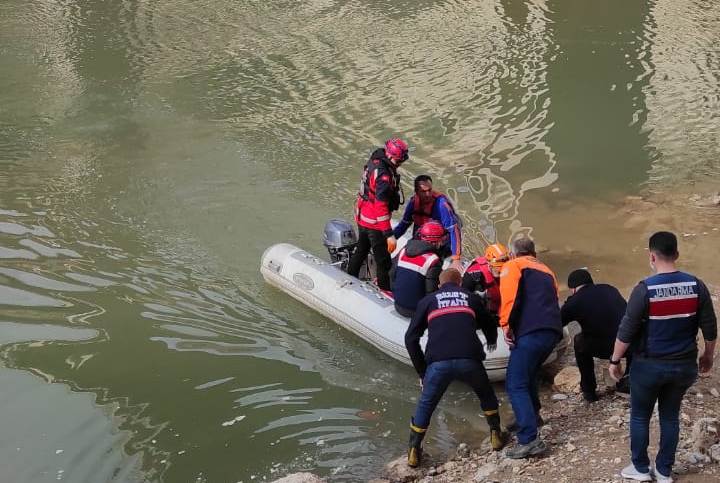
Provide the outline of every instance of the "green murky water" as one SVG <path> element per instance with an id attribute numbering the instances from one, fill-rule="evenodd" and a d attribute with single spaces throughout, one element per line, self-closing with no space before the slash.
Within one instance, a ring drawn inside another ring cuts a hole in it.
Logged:
<path id="1" fill-rule="evenodd" d="M 413 148 L 405 179 L 427 171 L 454 199 L 468 226 L 467 250 L 529 230 L 543 239 L 560 207 L 609 203 L 640 190 L 660 193 L 716 184 L 720 176 L 720 54 L 717 49 L 720 7 L 711 2 L 473 1 L 212 1 L 69 0 L 24 2 L 9 0 L 0 4 L 0 340 L 4 367 L 0 369 L 0 466 L 7 481 L 258 481 L 305 468 L 340 479 L 372 478 L 389 457 L 402 451 L 417 388 L 414 375 L 322 317 L 266 286 L 258 273 L 259 256 L 269 244 L 286 240 L 320 253 L 319 233 L 326 218 L 349 215 L 361 167 L 371 147 L 395 132 L 408 138 Z M 431 444 L 438 451 L 451 451 L 462 424 L 481 434 L 474 398 L 459 387 L 437 413 Z M 613 240 L 613 220 L 591 220 Z M 584 237 L 569 228 L 562 238 Z"/>

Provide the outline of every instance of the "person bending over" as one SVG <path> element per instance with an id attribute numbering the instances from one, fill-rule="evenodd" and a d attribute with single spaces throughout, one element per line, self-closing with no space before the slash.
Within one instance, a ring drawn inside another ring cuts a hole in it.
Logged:
<path id="1" fill-rule="evenodd" d="M 576 361 L 581 377 L 580 385 L 584 399 L 590 403 L 599 400 L 596 391 L 597 384 L 595 375 L 594 358 L 609 359 L 612 354 L 614 343 L 619 325 L 626 308 L 626 301 L 615 287 L 608 284 L 595 284 L 590 273 L 584 269 L 577 269 L 568 275 L 568 286 L 573 292 L 560 309 L 563 327 L 573 321 L 577 321 L 583 330 L 574 337 L 574 349 Z M 627 392 L 627 377 L 623 377 L 616 387 L 619 392 Z M 631 358 L 630 354 L 626 354 L 626 375 L 628 374 Z"/>
<path id="2" fill-rule="evenodd" d="M 430 221 L 422 226 L 418 232 L 418 239 L 411 239 L 394 259 L 391 273 L 391 278 L 394 302 L 397 312 L 406 317 L 412 318 L 419 301 L 426 295 L 437 290 L 439 283 L 439 275 L 442 269 L 442 261 L 439 254 L 445 241 L 446 235 L 445 229 L 438 222 Z"/>
<path id="3" fill-rule="evenodd" d="M 548 267 L 536 259 L 535 243 L 528 238 L 522 238 L 514 241 L 510 260 L 503 267 L 500 278 L 501 303 L 500 316 L 500 325 L 504 332 L 506 341 L 511 349 L 506 378 L 506 388 L 516 419 L 518 445 L 505 453 L 510 458 L 524 458 L 542 453 L 546 450 L 546 445 L 538 435 L 538 428 L 540 405 L 537 382 L 538 371 L 562 336 L 562 326 L 558 298 L 558 287 L 555 275 Z"/>
<path id="4" fill-rule="evenodd" d="M 478 397 L 491 431 L 491 445 L 496 452 L 504 447 L 504 439 L 501 431 L 498 401 L 483 364 L 485 357 L 483 346 L 476 332 L 479 327 L 487 339 L 488 351 L 496 350 L 497 329 L 478 296 L 460 287 L 461 275 L 457 270 L 450 268 L 440 273 L 440 290 L 423 298 L 420 302 L 405 335 L 405 344 L 413 364 L 420 378 L 422 391 L 411 423 L 408 456 L 408 466 L 415 467 L 421 463 L 422 453 L 421 443 L 429 426 L 432 414 L 452 380 L 459 380 L 469 384 Z M 421 350 L 420 339 L 427 329 L 428 335 L 425 353 Z"/>

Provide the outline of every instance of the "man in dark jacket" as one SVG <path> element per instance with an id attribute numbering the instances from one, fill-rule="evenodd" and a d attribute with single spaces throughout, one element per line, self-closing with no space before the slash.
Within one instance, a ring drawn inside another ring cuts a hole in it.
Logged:
<path id="1" fill-rule="evenodd" d="M 497 339 L 497 329 L 494 322 L 485 309 L 478 295 L 469 292 L 460 286 L 462 278 L 457 270 L 450 268 L 440 274 L 440 290 L 423 298 L 418 305 L 415 314 L 405 335 L 405 344 L 413 364 L 421 380 L 422 390 L 411 425 L 408 459 L 408 466 L 415 467 L 420 464 L 422 453 L 421 444 L 428 427 L 433 412 L 452 380 L 460 380 L 470 385 L 477 395 L 491 430 L 491 444 L 494 450 L 500 450 L 504 445 L 498 410 L 498 401 L 482 362 L 486 358 L 482 343 L 475 330 L 482 329 L 490 351 L 494 350 Z M 427 329 L 428 338 L 424 354 L 421 348 L 420 339 Z"/>
<path id="2" fill-rule="evenodd" d="M 446 232 L 442 225 L 435 221 L 429 221 L 422 226 L 418 232 L 419 239 L 411 239 L 393 261 L 391 276 L 393 295 L 397 312 L 405 317 L 412 318 L 418 303 L 424 296 L 437 290 L 439 285 L 439 275 L 442 269 L 442 260 L 439 255 L 446 237 Z"/>
<path id="3" fill-rule="evenodd" d="M 678 257 L 677 238 L 671 232 L 657 232 L 649 238 L 650 265 L 655 274 L 640 282 L 632 291 L 625 315 L 621 322 L 610 363 L 610 374 L 617 381 L 621 375 L 620 361 L 633 341 L 634 357 L 630 375 L 631 403 L 630 440 L 632 463 L 621 471 L 622 477 L 639 481 L 648 481 L 673 482 L 671 474 L 679 437 L 679 412 L 684 394 L 695 381 L 699 372 L 708 373 L 713 365 L 717 334 L 717 321 L 708 289 L 702 281 L 694 276 L 677 270 L 676 261 Z M 649 440 L 649 422 L 657 403 L 660 431 L 659 449 L 655 461 L 655 469 L 651 469 L 647 451 Z M 704 350 L 698 361 L 697 332 L 702 329 Z"/>
<path id="4" fill-rule="evenodd" d="M 576 361 L 581 377 L 580 384 L 584 399 L 589 402 L 594 402 L 598 400 L 596 389 L 597 385 L 594 366 L 594 357 L 602 359 L 609 359 L 612 353 L 617 330 L 626 308 L 626 301 L 615 287 L 607 284 L 595 284 L 590 273 L 584 269 L 579 269 L 570 273 L 568 277 L 568 287 L 573 290 L 573 294 L 567 300 L 562 307 L 561 316 L 563 327 L 573 321 L 577 321 L 583 330 L 574 337 L 574 349 Z M 630 359 L 628 354 L 626 368 L 630 367 Z M 618 384 L 618 389 L 625 389 Z"/>

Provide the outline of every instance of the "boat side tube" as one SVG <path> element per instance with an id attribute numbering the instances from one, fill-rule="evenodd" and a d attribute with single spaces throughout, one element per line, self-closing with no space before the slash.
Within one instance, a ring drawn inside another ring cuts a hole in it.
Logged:
<path id="1" fill-rule="evenodd" d="M 261 273 L 267 282 L 342 326 L 391 357 L 406 364 L 411 365 L 404 343 L 404 336 L 410 321 L 395 311 L 393 301 L 371 284 L 351 276 L 329 263 L 291 244 L 281 243 L 269 247 L 261 257 Z M 502 332 L 499 328 L 497 349 L 488 356 L 484 364 L 492 381 L 504 381 L 509 355 L 509 349 L 502 336 Z M 484 335 L 478 331 L 481 341 L 486 345 Z M 421 340 L 422 348 L 426 343 L 426 335 Z"/>

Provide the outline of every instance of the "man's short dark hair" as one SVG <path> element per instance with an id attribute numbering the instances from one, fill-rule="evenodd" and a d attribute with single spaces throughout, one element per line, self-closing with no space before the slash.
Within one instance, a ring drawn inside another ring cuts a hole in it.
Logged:
<path id="1" fill-rule="evenodd" d="M 677 238 L 673 233 L 665 231 L 661 231 L 653 234 L 649 239 L 649 250 L 664 259 L 669 260 L 675 260 L 678 255 L 678 247 Z"/>
<path id="2" fill-rule="evenodd" d="M 527 255 L 536 256 L 536 252 L 535 245 L 532 239 L 526 237 L 521 238 L 517 239 L 513 242 L 513 253 L 517 256 L 525 256 Z"/>
<path id="3" fill-rule="evenodd" d="M 428 175 L 424 174 L 417 176 L 414 180 L 414 191 L 417 192 L 420 190 L 420 183 L 424 182 L 428 182 L 432 183 L 432 178 Z"/>
<path id="4" fill-rule="evenodd" d="M 454 268 L 448 268 L 441 272 L 439 276 L 439 284 L 442 285 L 446 283 L 453 283 L 459 285 L 462 283 L 462 276 L 458 270 Z"/>
<path id="5" fill-rule="evenodd" d="M 570 273 L 568 277 L 568 283 L 567 281 L 568 288 L 573 289 L 585 285 L 590 285 L 594 283 L 591 275 L 588 270 L 584 269 L 577 269 Z"/>

